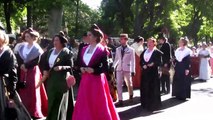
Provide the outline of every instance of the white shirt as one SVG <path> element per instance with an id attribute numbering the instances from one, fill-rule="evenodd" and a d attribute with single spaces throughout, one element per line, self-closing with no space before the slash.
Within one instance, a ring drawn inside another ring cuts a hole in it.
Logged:
<path id="1" fill-rule="evenodd" d="M 153 53 L 154 49 L 150 51 L 148 50 L 150 49 L 147 49 L 144 54 L 144 59 L 147 63 L 149 61 Z"/>
<path id="2" fill-rule="evenodd" d="M 54 65 L 56 59 L 60 53 L 61 51 L 56 54 L 55 52 L 55 48 L 51 53 L 50 57 L 49 58 L 49 62 L 48 60 L 49 64 L 49 66 L 51 69 Z"/>
<path id="3" fill-rule="evenodd" d="M 144 49 L 142 44 L 140 43 L 134 42 L 136 43 L 134 43 L 130 46 L 135 49 L 135 53 L 139 56 L 140 56 Z"/>
<path id="4" fill-rule="evenodd" d="M 206 56 L 210 55 L 210 54 L 209 50 L 205 49 L 203 49 L 199 51 L 199 55 L 203 55 Z M 206 59 L 210 59 L 208 58 L 203 58 Z"/>
<path id="5" fill-rule="evenodd" d="M 93 55 L 97 48 L 97 44 L 92 53 L 88 53 L 89 49 L 90 49 L 90 45 L 89 45 L 86 50 L 83 56 L 83 59 L 86 65 L 88 66 L 89 63 Z"/>

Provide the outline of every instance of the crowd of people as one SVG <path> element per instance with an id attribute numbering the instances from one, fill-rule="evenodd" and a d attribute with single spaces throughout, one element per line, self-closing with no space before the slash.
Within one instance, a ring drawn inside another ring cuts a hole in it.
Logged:
<path id="1" fill-rule="evenodd" d="M 122 95 L 123 86 L 126 85 L 129 95 L 129 102 L 134 101 L 134 87 L 140 88 L 140 99 L 141 107 L 149 111 L 153 111 L 158 110 L 161 106 L 161 95 L 171 93 L 172 97 L 182 101 L 190 98 L 191 88 L 191 63 L 192 65 L 191 57 L 199 57 L 199 78 L 203 81 L 210 79 L 213 66 L 213 57 L 212 59 L 213 48 L 208 49 L 208 45 L 204 43 L 198 49 L 188 47 L 188 41 L 187 37 L 181 37 L 178 42 L 178 46 L 176 50 L 173 49 L 168 40 L 163 34 L 158 36 L 158 38 L 151 37 L 146 40 L 146 45 L 144 45 L 145 41 L 143 37 L 139 36 L 135 38 L 133 43 L 130 46 L 128 34 L 124 33 L 120 34 L 119 40 L 120 44 L 118 44 L 110 38 L 105 38 L 104 32 L 94 23 L 89 30 L 82 37 L 82 43 L 79 44 L 73 39 L 68 38 L 62 31 L 57 34 L 50 40 L 44 39 L 39 41 L 39 33 L 32 28 L 26 29 L 20 37 L 21 41 L 14 46 L 9 44 L 9 38 L 2 28 L 0 32 L 0 116 L 1 120 L 25 120 L 45 118 L 48 120 L 120 120 L 116 107 L 120 107 L 125 106 Z M 74 100 L 73 85 L 77 82 L 78 91 L 76 101 Z M 170 68 L 174 67 L 174 74 L 172 78 Z M 8 112 L 12 113 L 13 110 L 14 115 L 8 115 Z M 172 89 L 169 88 L 172 82 Z"/>

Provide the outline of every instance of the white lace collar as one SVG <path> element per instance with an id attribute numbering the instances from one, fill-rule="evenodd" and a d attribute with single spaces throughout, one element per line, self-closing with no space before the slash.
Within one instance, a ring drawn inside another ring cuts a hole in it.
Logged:
<path id="1" fill-rule="evenodd" d="M 175 54 L 176 60 L 180 62 L 181 62 L 183 58 L 191 54 L 192 51 L 187 47 L 183 48 L 185 49 L 178 47 L 180 48 L 176 49 Z"/>

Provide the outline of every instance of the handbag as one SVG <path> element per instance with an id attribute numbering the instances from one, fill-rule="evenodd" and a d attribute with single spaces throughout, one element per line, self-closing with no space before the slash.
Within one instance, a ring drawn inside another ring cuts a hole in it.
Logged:
<path id="1" fill-rule="evenodd" d="M 170 75 L 169 68 L 165 67 L 161 67 L 162 74 L 166 75 Z"/>
<path id="2" fill-rule="evenodd" d="M 26 84 L 27 74 L 25 71 L 24 77 L 24 81 L 18 81 L 17 84 L 17 89 L 21 89 L 26 88 Z"/>
<path id="3" fill-rule="evenodd" d="M 110 82 L 108 83 L 111 96 L 113 100 L 113 102 L 117 101 L 118 97 L 117 92 L 117 88 L 116 81 L 114 75 L 114 73 L 109 73 L 110 79 L 111 80 L 107 82 Z"/>
<path id="4" fill-rule="evenodd" d="M 10 93 L 8 92 L 6 83 L 4 77 L 3 79 L 4 88 L 5 90 L 6 102 L 5 115 L 8 120 L 13 120 L 17 118 L 18 116 L 16 108 L 16 105 L 13 99 L 10 99 L 9 96 Z"/>
<path id="5" fill-rule="evenodd" d="M 76 81 L 74 76 L 73 75 L 69 75 L 66 79 L 67 85 L 69 89 L 70 87 L 75 85 Z"/>
<path id="6" fill-rule="evenodd" d="M 68 88 L 71 88 L 71 86 L 74 86 L 76 82 L 76 80 L 74 76 L 68 73 L 67 74 L 66 81 Z"/>

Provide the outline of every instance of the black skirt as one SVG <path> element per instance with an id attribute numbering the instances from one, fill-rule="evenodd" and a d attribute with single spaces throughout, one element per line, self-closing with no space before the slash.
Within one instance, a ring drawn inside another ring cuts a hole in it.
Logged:
<path id="1" fill-rule="evenodd" d="M 13 102 L 13 104 L 11 107 L 10 104 L 9 106 L 8 99 L 5 94 L 5 90 L 2 78 L 1 76 L 0 81 L 0 119 L 3 120 L 31 120 L 31 118 L 28 112 L 25 107 L 22 103 L 20 98 L 17 92 L 15 92 L 13 97 L 12 99 L 10 98 Z"/>

